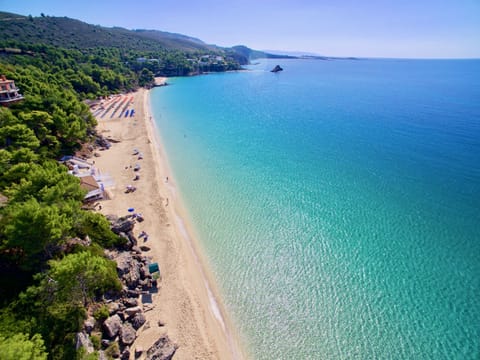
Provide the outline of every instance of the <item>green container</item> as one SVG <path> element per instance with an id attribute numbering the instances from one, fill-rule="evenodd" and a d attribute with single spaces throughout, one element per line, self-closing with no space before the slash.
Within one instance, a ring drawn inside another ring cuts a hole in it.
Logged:
<path id="1" fill-rule="evenodd" d="M 149 264 L 149 271 L 150 273 L 159 272 L 159 268 L 158 263 L 151 263 L 153 264 Z"/>

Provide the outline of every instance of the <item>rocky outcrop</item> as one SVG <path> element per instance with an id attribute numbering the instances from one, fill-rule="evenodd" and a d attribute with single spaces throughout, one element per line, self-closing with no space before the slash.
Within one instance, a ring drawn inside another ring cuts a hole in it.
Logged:
<path id="1" fill-rule="evenodd" d="M 127 252 L 123 252 L 119 253 L 111 253 L 109 257 L 111 258 L 116 262 L 117 266 L 116 265 L 117 272 L 120 277 L 130 272 L 130 269 L 133 259 L 131 254 Z"/>
<path id="2" fill-rule="evenodd" d="M 86 333 L 90 334 L 93 329 L 94 329 L 96 321 L 94 317 L 90 316 L 85 320 L 83 328 Z"/>
<path id="3" fill-rule="evenodd" d="M 120 340 L 122 345 L 131 345 L 134 341 L 136 338 L 136 331 L 130 323 L 124 323 L 120 331 Z"/>
<path id="4" fill-rule="evenodd" d="M 137 246 L 137 240 L 133 233 L 133 229 L 135 224 L 135 220 L 129 216 L 119 218 L 115 216 L 109 215 L 107 218 L 111 225 L 111 230 L 116 234 L 122 237 L 126 240 L 124 247 L 125 250 L 131 250 L 132 248 Z"/>
<path id="5" fill-rule="evenodd" d="M 101 135 L 97 135 L 97 136 L 95 139 L 95 146 L 96 146 L 102 149 L 109 149 L 111 146 L 110 142 L 116 142 L 111 139 L 110 140 L 110 141 L 106 139 L 102 136 Z"/>
<path id="6" fill-rule="evenodd" d="M 143 325 L 146 321 L 145 315 L 142 313 L 136 313 L 130 321 L 134 329 L 137 330 Z"/>
<path id="7" fill-rule="evenodd" d="M 117 234 L 123 233 L 127 234 L 129 232 L 133 230 L 135 224 L 133 220 L 126 218 L 119 218 L 113 223 L 111 228 L 114 233 Z"/>
<path id="8" fill-rule="evenodd" d="M 176 344 L 171 341 L 167 335 L 164 335 L 157 340 L 147 352 L 146 360 L 168 360 L 172 359 L 178 347 Z"/>
<path id="9" fill-rule="evenodd" d="M 134 307 L 125 309 L 124 313 L 128 316 L 126 317 L 132 317 L 136 315 L 137 314 L 142 312 L 142 309 L 138 306 Z"/>
<path id="10" fill-rule="evenodd" d="M 279 65 L 277 65 L 274 67 L 275 68 L 270 71 L 274 73 L 278 72 L 283 71 L 283 67 L 282 69 Z"/>
<path id="11" fill-rule="evenodd" d="M 71 238 L 66 240 L 60 247 L 60 251 L 66 253 L 70 253 L 74 251 L 78 246 L 87 247 L 91 245 L 91 240 L 90 238 L 87 234 L 84 239 L 76 238 Z"/>
<path id="12" fill-rule="evenodd" d="M 119 315 L 117 314 L 116 314 L 106 319 L 103 324 L 104 332 L 105 335 L 109 338 L 114 338 L 119 332 L 122 326 L 122 321 Z"/>
<path id="13" fill-rule="evenodd" d="M 100 359 L 106 359 L 112 357 L 123 359 L 141 358 L 154 359 L 171 359 L 178 347 L 166 336 L 162 336 L 147 352 L 140 348 L 135 348 L 135 353 L 133 353 L 137 336 L 137 331 L 145 330 L 151 326 L 146 320 L 145 313 L 153 309 L 155 305 L 150 302 L 142 303 L 141 296 L 146 295 L 151 296 L 153 288 L 157 287 L 157 281 L 150 273 L 149 268 L 150 260 L 142 254 L 142 249 L 136 246 L 136 240 L 133 234 L 133 229 L 135 222 L 128 217 L 120 218 L 113 216 L 108 216 L 113 231 L 128 240 L 129 245 L 121 249 L 105 250 L 106 256 L 116 263 L 116 270 L 122 284 L 122 289 L 120 293 L 111 292 L 104 294 L 103 300 L 109 315 L 103 322 L 98 320 L 91 316 L 86 319 L 83 326 L 83 331 L 77 334 L 76 343 L 78 348 L 83 347 L 88 354 L 95 351 L 90 336 L 94 335 L 100 338 L 98 353 Z"/>
<path id="14" fill-rule="evenodd" d="M 82 332 L 80 332 L 76 334 L 76 350 L 81 349 L 79 348 L 84 348 L 87 354 L 93 353 L 94 352 L 94 348 L 92 343 L 89 337 L 86 333 Z"/>

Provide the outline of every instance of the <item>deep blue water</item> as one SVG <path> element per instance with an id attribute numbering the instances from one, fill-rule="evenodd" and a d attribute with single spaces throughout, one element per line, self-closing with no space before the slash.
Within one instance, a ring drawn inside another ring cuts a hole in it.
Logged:
<path id="1" fill-rule="evenodd" d="M 152 91 L 152 106 L 183 201 L 222 292 L 225 303 L 253 359 L 480 359 L 480 60 L 339 60 L 335 61 L 279 60 L 275 62 L 263 61 L 247 72 L 170 79 L 171 86 Z M 276 74 L 268 72 L 278 61 L 286 71 Z"/>

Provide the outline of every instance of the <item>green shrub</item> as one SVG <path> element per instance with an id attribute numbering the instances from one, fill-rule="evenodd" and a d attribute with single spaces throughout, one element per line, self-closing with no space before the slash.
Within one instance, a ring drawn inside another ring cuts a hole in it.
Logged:
<path id="1" fill-rule="evenodd" d="M 112 342 L 105 351 L 105 355 L 110 359 L 117 358 L 120 356 L 120 351 L 119 346 L 117 342 Z"/>
<path id="2" fill-rule="evenodd" d="M 75 231 L 81 238 L 88 234 L 93 241 L 107 248 L 123 244 L 125 240 L 111 231 L 110 226 L 107 220 L 103 215 L 89 211 L 81 211 L 78 215 L 78 219 L 75 226 Z"/>
<path id="3" fill-rule="evenodd" d="M 104 304 L 103 303 L 100 307 L 95 310 L 93 314 L 94 318 L 98 321 L 102 321 L 108 318 L 109 316 L 109 312 L 108 307 Z"/>
<path id="4" fill-rule="evenodd" d="M 100 350 L 101 346 L 101 339 L 100 335 L 92 333 L 90 336 L 90 339 L 92 343 L 95 350 Z"/>

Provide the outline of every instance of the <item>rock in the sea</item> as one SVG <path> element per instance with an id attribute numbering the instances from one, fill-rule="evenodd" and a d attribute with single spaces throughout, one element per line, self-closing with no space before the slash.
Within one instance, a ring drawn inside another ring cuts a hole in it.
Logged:
<path id="1" fill-rule="evenodd" d="M 93 353 L 94 352 L 94 348 L 92 343 L 89 337 L 86 333 L 82 332 L 80 332 L 76 334 L 76 350 L 81 349 L 79 348 L 84 348 L 87 354 Z"/>
<path id="2" fill-rule="evenodd" d="M 130 321 L 134 329 L 137 330 L 146 322 L 146 319 L 143 313 L 136 313 L 130 320 Z"/>
<path id="3" fill-rule="evenodd" d="M 176 344 L 171 341 L 167 335 L 164 335 L 158 339 L 147 352 L 146 360 L 168 360 L 172 359 L 178 347 Z"/>
<path id="4" fill-rule="evenodd" d="M 283 67 L 282 69 L 279 65 L 277 65 L 270 71 L 275 73 L 278 72 L 283 71 Z"/>
<path id="5" fill-rule="evenodd" d="M 109 338 L 112 338 L 116 336 L 119 332 L 122 326 L 122 322 L 120 318 L 117 314 L 114 315 L 106 319 L 103 324 L 103 327 L 105 331 L 105 335 Z"/>
<path id="6" fill-rule="evenodd" d="M 136 332 L 132 325 L 128 323 L 125 323 L 121 328 L 120 335 L 120 339 L 122 344 L 125 345 L 131 345 L 135 340 L 136 336 Z"/>

